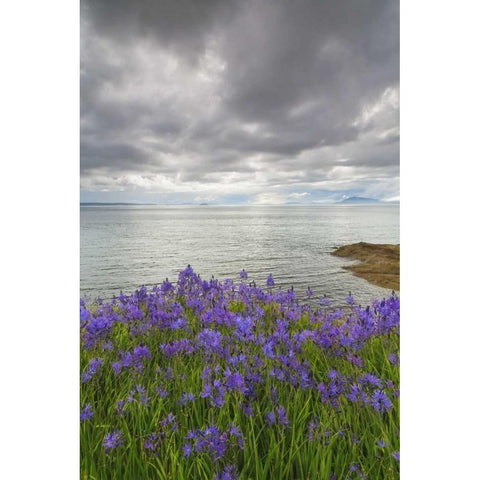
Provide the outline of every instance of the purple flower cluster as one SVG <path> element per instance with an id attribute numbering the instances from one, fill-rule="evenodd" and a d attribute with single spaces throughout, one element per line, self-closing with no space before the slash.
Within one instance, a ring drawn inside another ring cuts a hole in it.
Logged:
<path id="1" fill-rule="evenodd" d="M 195 350 L 194 346 L 191 340 L 183 338 L 183 339 L 173 341 L 167 344 L 161 344 L 160 348 L 168 359 L 178 354 L 181 355 L 188 355 L 194 352 Z"/>
<path id="2" fill-rule="evenodd" d="M 179 403 L 180 405 L 184 406 L 189 403 L 194 402 L 196 397 L 195 396 L 193 393 L 188 392 L 183 394 L 181 399 Z"/>
<path id="3" fill-rule="evenodd" d="M 90 362 L 87 369 L 82 375 L 82 383 L 88 382 L 90 380 L 96 375 L 100 368 L 103 364 L 103 359 L 101 358 L 95 358 L 90 361 Z"/>
<path id="4" fill-rule="evenodd" d="M 163 440 L 171 434 L 176 432 L 178 429 L 178 424 L 173 413 L 169 413 L 160 423 L 158 429 L 154 432 L 148 434 L 145 439 L 143 445 L 144 449 L 148 452 L 153 454 L 157 457 L 159 448 Z"/>
<path id="5" fill-rule="evenodd" d="M 104 448 L 107 453 L 117 448 L 121 445 L 122 445 L 124 440 L 123 435 L 119 430 L 114 430 L 114 431 L 107 434 L 104 438 L 103 444 Z"/>
<path id="6" fill-rule="evenodd" d="M 197 344 L 199 348 L 203 349 L 206 354 L 222 353 L 222 335 L 220 332 L 210 329 L 204 329 L 198 334 L 197 339 Z"/>
<path id="7" fill-rule="evenodd" d="M 223 471 L 219 473 L 218 473 L 214 476 L 214 480 L 238 480 L 238 473 L 235 465 L 227 465 Z"/>
<path id="8" fill-rule="evenodd" d="M 129 392 L 129 396 L 128 397 L 127 402 L 130 403 L 136 402 L 142 405 L 147 406 L 149 405 L 151 399 L 148 395 L 147 391 L 144 387 L 140 385 L 136 385 L 134 389 Z"/>
<path id="9" fill-rule="evenodd" d="M 112 401 L 111 410 L 115 419 L 127 425 L 131 412 L 155 412 L 155 419 L 146 430 L 135 434 L 148 454 L 158 455 L 166 438 L 173 433 L 178 435 L 184 458 L 206 454 L 216 461 L 223 459 L 216 469 L 216 480 L 238 479 L 237 467 L 226 462 L 231 461 L 228 452 L 243 448 L 244 438 L 239 426 L 233 424 L 225 431 L 225 417 L 237 422 L 244 414 L 251 421 L 262 422 L 269 434 L 288 436 L 294 429 L 297 416 L 292 409 L 287 395 L 304 392 L 313 405 L 327 409 L 333 414 L 345 408 L 365 409 L 381 421 L 395 408 L 398 386 L 388 377 L 398 364 L 398 345 L 389 345 L 387 368 L 382 371 L 364 361 L 364 347 L 379 338 L 383 341 L 399 334 L 400 300 L 394 295 L 364 308 L 357 304 L 350 293 L 346 300 L 349 306 L 344 310 L 330 310 L 330 299 L 324 296 L 307 305 L 298 302 L 294 290 L 273 290 L 275 283 L 272 274 L 267 277 L 268 292 L 247 281 L 248 273 L 242 269 L 238 286 L 229 280 L 203 280 L 189 266 L 180 273 L 177 284 L 166 281 L 148 291 L 144 286 L 130 296 L 121 294 L 110 303 L 97 301 L 90 306 L 81 300 L 80 315 L 82 347 L 87 354 L 82 364 L 82 388 L 99 388 L 102 376 L 110 375 L 108 383 L 113 388 L 129 383 Z M 303 427 L 305 435 L 310 442 L 320 441 L 327 445 L 333 438 L 346 436 L 353 444 L 361 442 L 347 425 L 325 427 L 312 410 Z M 178 425 L 173 412 L 189 423 L 198 406 L 198 411 L 209 409 L 209 426 L 195 429 L 196 424 Z M 124 443 L 124 436 L 118 429 L 104 436 L 103 445 L 107 454 Z M 94 416 L 92 405 L 87 402 L 80 413 L 81 421 L 86 422 Z M 182 366 L 196 364 L 200 375 L 186 383 L 187 369 Z M 332 368 L 318 369 L 316 358 L 329 359 Z M 97 397 L 87 396 L 95 406 L 96 419 L 101 415 Z M 171 413 L 161 421 L 159 415 L 172 409 Z M 305 296 L 313 299 L 314 292 L 309 288 Z M 231 413 L 233 408 L 238 408 L 234 418 Z M 382 448 L 386 445 L 382 440 L 377 445 Z M 91 422 L 81 428 L 90 428 Z"/>
<path id="10" fill-rule="evenodd" d="M 84 410 L 80 412 L 80 420 L 82 421 L 86 421 L 94 417 L 94 413 L 91 405 L 90 404 L 86 404 Z"/>
<path id="11" fill-rule="evenodd" d="M 202 453 L 208 453 L 215 461 L 222 459 L 226 454 L 229 447 L 235 447 L 244 448 L 244 438 L 242 433 L 239 428 L 232 423 L 229 430 L 225 431 L 221 431 L 217 426 L 212 425 L 202 430 L 201 429 L 189 431 L 186 437 L 187 441 L 183 448 L 183 456 L 188 457 L 193 453 L 197 454 Z"/>
<path id="12" fill-rule="evenodd" d="M 282 427 L 288 426 L 290 422 L 287 417 L 286 410 L 281 406 L 280 406 L 275 409 L 275 411 L 270 411 L 265 414 L 265 419 L 267 424 L 270 425 L 275 425 L 277 422 L 277 415 L 278 417 L 278 422 Z"/>

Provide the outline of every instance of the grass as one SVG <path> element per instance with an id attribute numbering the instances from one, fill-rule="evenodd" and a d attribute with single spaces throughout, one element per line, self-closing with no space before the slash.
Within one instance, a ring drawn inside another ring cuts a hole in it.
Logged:
<path id="1" fill-rule="evenodd" d="M 388 357 L 399 350 L 398 324 L 385 328 L 379 326 L 391 312 L 380 313 L 380 303 L 369 311 L 377 324 L 354 345 L 343 347 L 341 340 L 365 321 L 365 310 L 349 306 L 343 313 L 319 311 L 300 304 L 283 293 L 265 293 L 251 287 L 233 293 L 216 282 L 210 290 L 192 287 L 200 284 L 193 275 L 188 276 L 189 291 L 185 292 L 177 286 L 167 294 L 156 293 L 139 294 L 111 303 L 82 305 L 81 354 L 81 373 L 89 373 L 92 359 L 102 359 L 102 364 L 81 386 L 81 408 L 91 405 L 93 417 L 81 422 L 81 478 L 86 480 L 115 479 L 222 479 L 288 480 L 301 479 L 399 479 L 399 463 L 391 454 L 399 450 L 399 366 Z M 189 433 L 214 425 L 222 432 L 228 432 L 232 423 L 243 433 L 243 448 L 230 436 L 225 455 L 220 458 L 209 451 L 195 451 L 188 457 L 182 455 Z M 215 378 L 225 389 L 224 404 L 216 407 L 210 398 L 201 395 L 209 381 L 203 370 L 209 365 L 212 369 L 211 383 Z M 363 385 L 364 401 L 353 401 L 348 398 L 351 388 L 367 373 L 377 379 L 380 386 Z M 191 339 L 193 351 L 167 355 L 161 346 L 182 339 Z M 221 347 L 200 346 L 199 334 L 206 329 L 222 333 Z M 228 369 L 240 374 L 251 390 L 227 388 Z M 105 436 L 115 430 L 121 431 L 123 442 L 109 451 L 104 448 Z M 375 391 L 385 392 L 391 402 L 390 408 L 375 409 L 373 400 Z M 125 352 L 132 352 L 133 363 L 116 373 L 111 364 L 121 361 Z M 319 383 L 331 389 L 337 380 L 344 391 L 322 399 Z M 241 337 L 239 326 L 248 315 L 254 322 L 248 336 Z M 145 448 L 145 442 L 153 433 L 160 439 L 153 449 Z M 279 423 L 278 407 L 285 407 L 288 425 Z M 137 346 L 147 347 L 149 355 L 134 357 Z M 271 411 L 277 412 L 275 424 L 270 425 L 264 416 Z M 273 354 L 264 353 L 268 339 L 275 339 Z M 178 317 L 187 320 L 183 328 L 171 328 Z M 194 393 L 194 401 L 181 404 L 184 393 Z M 307 379 L 303 384 L 294 376 L 304 369 Z M 302 342 L 295 335 L 306 331 L 313 332 Z M 207 322 L 206 312 L 217 311 L 215 320 Z M 321 346 L 328 330 L 332 345 Z M 293 317 L 282 330 L 277 321 Z M 169 413 L 175 416 L 174 422 L 163 426 Z M 244 412 L 245 402 L 251 405 L 253 416 Z M 236 473 L 226 473 L 227 465 L 234 465 Z M 122 415 L 118 411 L 118 401 L 125 402 Z M 237 363 L 231 359 L 243 355 L 246 361 Z M 203 300 L 203 306 L 196 306 L 192 300 Z M 98 318 L 106 320 L 105 325 L 98 327 Z M 274 368 L 284 373 L 271 375 Z M 159 388 L 166 391 L 166 396 L 157 392 Z M 285 364 L 290 357 L 293 365 Z"/>

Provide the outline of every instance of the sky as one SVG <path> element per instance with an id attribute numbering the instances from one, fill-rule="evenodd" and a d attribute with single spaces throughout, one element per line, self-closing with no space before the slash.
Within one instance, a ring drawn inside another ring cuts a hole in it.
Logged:
<path id="1" fill-rule="evenodd" d="M 223 204 L 325 204 L 353 196 L 369 197 L 387 201 L 399 201 L 399 0 L 158 0 L 80 0 L 80 199 L 84 202 L 139 202 L 169 204 L 196 203 Z"/>

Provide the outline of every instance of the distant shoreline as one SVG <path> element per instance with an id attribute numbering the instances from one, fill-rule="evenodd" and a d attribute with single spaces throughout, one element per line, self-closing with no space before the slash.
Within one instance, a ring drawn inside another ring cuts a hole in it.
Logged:
<path id="1" fill-rule="evenodd" d="M 349 266 L 345 266 L 342 268 L 352 271 L 354 275 L 365 279 L 374 285 L 399 291 L 400 287 L 400 245 L 384 244 L 374 244 L 363 242 L 352 244 L 339 247 L 331 253 L 335 256 L 349 258 L 360 261 L 361 263 Z"/>
<path id="2" fill-rule="evenodd" d="M 117 202 L 80 202 L 80 206 L 149 206 L 156 205 L 158 204 L 150 203 L 139 203 Z"/>
<path id="3" fill-rule="evenodd" d="M 340 207 L 368 207 L 399 206 L 399 203 L 395 202 L 389 202 L 367 203 L 363 204 L 359 203 L 343 203 L 339 202 L 333 203 L 306 204 L 296 203 L 274 204 L 204 204 L 206 203 L 198 204 L 193 203 L 175 204 L 147 203 L 110 202 L 80 202 L 80 207 L 91 206 L 148 206 L 171 207 L 197 207 L 201 206 L 216 207 L 333 207 L 331 206 Z"/>

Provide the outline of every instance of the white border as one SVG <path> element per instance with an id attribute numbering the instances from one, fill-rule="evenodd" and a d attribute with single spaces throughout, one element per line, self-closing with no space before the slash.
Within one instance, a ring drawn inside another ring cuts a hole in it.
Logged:
<path id="1" fill-rule="evenodd" d="M 1 333 L 2 389 L 0 410 L 2 417 L 2 461 L 0 465 L 0 477 L 8 479 L 57 479 L 78 478 L 79 452 L 78 381 L 79 215 L 79 4 L 74 1 L 57 0 L 48 2 L 5 2 L 2 6 L 0 37 L 2 66 L 1 85 L 2 151 L 1 174 L 2 235 L 2 270 Z"/>
<path id="2" fill-rule="evenodd" d="M 478 219 L 478 178 L 476 174 L 479 100 L 478 47 L 480 43 L 478 32 L 479 4 L 473 1 L 449 2 L 448 1 L 401 2 L 401 290 L 402 296 L 401 377 L 401 475 L 403 479 L 474 478 L 479 475 L 477 463 L 479 421 L 477 388 L 478 370 L 478 315 L 475 301 L 478 296 L 475 276 L 479 266 L 476 244 Z"/>
<path id="3" fill-rule="evenodd" d="M 47 2 L 9 2 L 2 6 L 1 50 L 2 66 L 2 186 L 0 190 L 2 210 L 2 340 L 1 357 L 3 369 L 1 404 L 3 451 L 1 468 L 2 478 L 78 478 L 78 411 L 79 169 L 78 156 L 79 4 L 58 0 Z M 435 1 L 401 2 L 401 199 L 402 337 L 401 472 L 404 479 L 445 478 L 474 478 L 478 469 L 476 464 L 479 424 L 476 389 L 478 374 L 478 324 L 476 275 L 478 271 L 477 237 L 478 213 L 477 139 L 480 83 L 477 57 L 479 8 L 477 3 Z"/>

